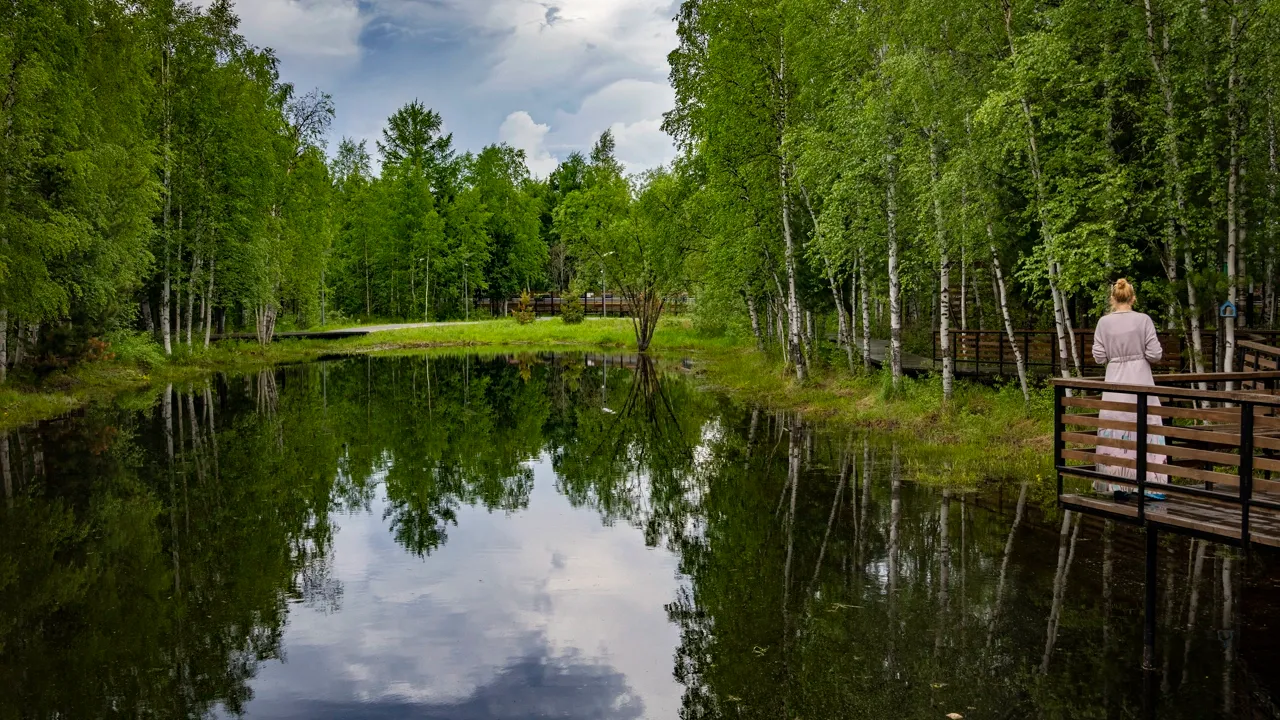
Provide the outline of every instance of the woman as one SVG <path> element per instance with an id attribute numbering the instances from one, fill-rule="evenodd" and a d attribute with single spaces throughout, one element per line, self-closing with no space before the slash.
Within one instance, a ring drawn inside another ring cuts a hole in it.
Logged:
<path id="1" fill-rule="evenodd" d="M 1096 363 L 1106 365 L 1106 381 L 1110 383 L 1154 386 L 1151 364 L 1162 359 L 1162 349 L 1153 322 L 1148 315 L 1134 311 L 1135 292 L 1130 283 L 1122 278 L 1113 285 L 1110 296 L 1111 312 L 1100 320 L 1095 331 L 1092 351 Z M 1097 454 L 1132 460 L 1137 458 L 1136 450 L 1100 444 L 1104 438 L 1136 443 L 1137 431 L 1099 428 Z M 1136 479 L 1136 469 L 1105 464 L 1105 459 L 1099 459 L 1098 471 L 1132 481 Z M 1098 416 L 1104 420 L 1136 423 L 1136 412 L 1101 410 Z M 1103 392 L 1102 400 L 1136 406 L 1136 396 L 1132 394 Z M 1103 492 L 1126 490 L 1124 486 L 1095 482 L 1094 489 Z M 1168 483 L 1168 475 L 1148 472 L 1146 482 Z M 1165 463 L 1166 456 L 1147 452 L 1148 465 Z M 1164 444 L 1164 437 L 1148 435 L 1148 446 Z M 1148 425 L 1162 425 L 1162 417 L 1148 413 Z M 1148 407 L 1159 407 L 1158 397 L 1148 396 Z M 1149 493 L 1148 497 L 1163 499 L 1162 495 Z"/>

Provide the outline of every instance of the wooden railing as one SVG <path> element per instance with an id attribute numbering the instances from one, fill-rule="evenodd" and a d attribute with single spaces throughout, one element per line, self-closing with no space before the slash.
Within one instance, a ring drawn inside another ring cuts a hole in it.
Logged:
<path id="1" fill-rule="evenodd" d="M 958 371 L 969 371 L 979 374 L 1003 374 L 1015 372 L 1016 362 L 1012 344 L 1007 333 L 1001 330 L 954 330 L 950 332 L 953 356 Z M 1060 360 L 1056 332 L 1043 330 L 1015 330 L 1014 338 L 1028 368 L 1052 375 L 1059 374 Z M 1190 349 L 1181 333 L 1167 332 L 1158 334 L 1164 353 L 1162 360 L 1154 366 L 1157 370 L 1176 371 L 1192 369 Z M 1081 360 L 1082 368 L 1087 375 L 1102 374 L 1105 368 L 1096 364 L 1092 357 L 1093 329 L 1078 329 L 1074 331 L 1076 350 Z M 1212 332 L 1206 332 L 1202 334 L 1205 364 L 1208 368 L 1216 370 L 1213 348 L 1217 336 Z M 942 360 L 939 334 L 934 332 L 933 357 L 936 362 Z"/>
<path id="2" fill-rule="evenodd" d="M 1238 340 L 1237 344 L 1240 354 L 1240 367 L 1243 372 L 1267 372 L 1280 370 L 1280 348 L 1247 340 Z M 1257 380 L 1246 380 L 1241 382 L 1240 389 L 1246 391 L 1254 391 L 1262 389 Z"/>
<path id="3" fill-rule="evenodd" d="M 1247 545 L 1252 541 L 1280 546 L 1280 482 L 1272 478 L 1280 469 L 1280 398 L 1276 394 L 1280 371 L 1157 375 L 1156 386 L 1122 385 L 1087 379 L 1054 379 L 1054 461 L 1058 477 L 1058 497 L 1067 506 L 1095 505 L 1099 510 L 1122 510 L 1139 522 L 1151 522 Z M 1082 478 L 1102 484 L 1107 491 L 1118 489 L 1136 493 L 1136 501 L 1123 505 L 1065 493 L 1064 478 Z M 1157 515 L 1152 516 L 1152 492 L 1167 493 L 1169 503 L 1160 503 Z M 1256 383 L 1253 392 L 1229 391 L 1221 388 L 1245 381 Z M 1202 382 L 1211 388 L 1205 391 L 1194 387 Z"/>
<path id="4" fill-rule="evenodd" d="M 630 303 L 623 297 L 610 294 L 606 299 L 598 295 L 582 298 L 584 314 L 590 316 L 628 317 L 631 313 Z M 565 300 L 563 296 L 554 293 L 538 294 L 533 297 L 533 309 L 537 317 L 561 315 Z M 498 298 L 482 298 L 475 301 L 475 308 L 488 308 L 493 316 L 501 316 L 503 308 L 502 300 Z M 681 312 L 690 301 L 686 298 L 674 298 L 668 301 L 666 309 L 675 313 Z M 507 309 L 513 313 L 521 298 L 516 297 L 508 300 Z"/>

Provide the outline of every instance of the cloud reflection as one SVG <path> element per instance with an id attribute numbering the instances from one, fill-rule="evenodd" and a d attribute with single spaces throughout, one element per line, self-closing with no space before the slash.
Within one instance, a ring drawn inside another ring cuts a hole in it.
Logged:
<path id="1" fill-rule="evenodd" d="M 554 718 L 568 720 L 631 720 L 644 717 L 644 702 L 633 694 L 623 675 L 609 666 L 572 657 L 552 657 L 548 646 L 543 645 L 542 653 L 521 658 L 508 665 L 489 682 L 477 688 L 469 696 L 454 702 L 417 702 L 395 699 L 381 699 L 369 702 L 349 701 L 314 701 L 295 704 L 287 714 L 275 715 L 281 718 L 385 719 L 460 720 L 502 720 L 520 718 Z"/>

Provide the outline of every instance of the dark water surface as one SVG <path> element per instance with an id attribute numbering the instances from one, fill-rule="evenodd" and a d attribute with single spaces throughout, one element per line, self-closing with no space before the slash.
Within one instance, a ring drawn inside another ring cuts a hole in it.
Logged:
<path id="1" fill-rule="evenodd" d="M 294 718 L 804 718 L 1129 718 L 1272 717 L 1280 680 L 1280 573 L 1276 556 L 1167 537 L 1161 547 L 1159 672 L 1143 677 L 1141 662 L 1142 535 L 1133 529 L 1057 511 L 1045 483 L 947 491 L 909 481 L 932 462 L 877 436 L 811 426 L 697 390 L 683 370 L 573 354 L 565 356 L 346 359 L 174 388 L 163 400 L 102 407 L 0 437 L 5 506 L 0 512 L 0 718 L 209 717 Z"/>

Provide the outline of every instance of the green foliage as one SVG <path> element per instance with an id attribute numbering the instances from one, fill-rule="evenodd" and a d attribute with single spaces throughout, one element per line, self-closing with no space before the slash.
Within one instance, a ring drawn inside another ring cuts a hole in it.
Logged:
<path id="1" fill-rule="evenodd" d="M 586 292 L 586 285 L 581 275 L 574 277 L 561 301 L 561 319 L 566 324 L 575 325 L 583 322 L 585 318 L 585 312 L 583 297 Z"/>
<path id="2" fill-rule="evenodd" d="M 527 325 L 532 323 L 536 320 L 536 316 L 534 306 L 534 302 L 529 292 L 526 290 L 522 292 L 517 305 L 513 313 L 516 322 L 521 325 Z"/>
<path id="3" fill-rule="evenodd" d="M 117 330 L 107 335 L 105 339 L 116 361 L 123 364 L 138 366 L 147 370 L 159 367 L 165 364 L 165 358 L 162 347 L 148 334 L 127 330 Z"/>

